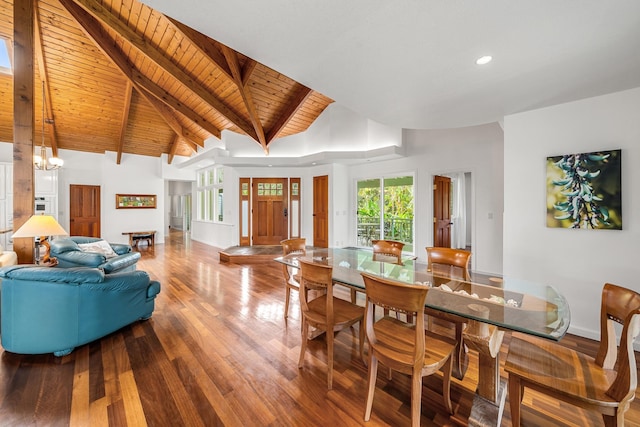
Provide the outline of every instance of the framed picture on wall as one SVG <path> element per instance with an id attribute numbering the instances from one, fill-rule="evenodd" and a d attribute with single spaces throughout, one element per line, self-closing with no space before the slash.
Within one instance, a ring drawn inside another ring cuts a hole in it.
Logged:
<path id="1" fill-rule="evenodd" d="M 548 157 L 546 161 L 547 214 L 546 219 L 548 227 L 559 228 L 592 229 L 622 229 L 621 150 L 612 150 L 584 153 L 569 154 L 558 156 Z"/>
<path id="2" fill-rule="evenodd" d="M 156 203 L 157 199 L 156 195 L 125 194 L 116 194 L 116 209 L 129 209 L 152 208 L 156 208 Z"/>

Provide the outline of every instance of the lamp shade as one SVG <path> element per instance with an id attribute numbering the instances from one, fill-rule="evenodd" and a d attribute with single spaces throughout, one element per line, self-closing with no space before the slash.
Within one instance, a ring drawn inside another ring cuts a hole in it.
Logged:
<path id="1" fill-rule="evenodd" d="M 12 238 L 21 238 L 32 237 L 69 235 L 60 225 L 53 216 L 47 215 L 34 215 L 28 220 L 13 234 Z"/>

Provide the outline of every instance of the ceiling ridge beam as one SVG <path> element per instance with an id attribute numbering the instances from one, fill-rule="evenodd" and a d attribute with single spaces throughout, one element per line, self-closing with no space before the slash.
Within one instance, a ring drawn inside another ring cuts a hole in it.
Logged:
<path id="1" fill-rule="evenodd" d="M 294 116 L 304 103 L 313 91 L 309 88 L 302 85 L 301 89 L 297 92 L 295 96 L 286 106 L 282 112 L 278 120 L 272 127 L 267 134 L 266 139 L 267 144 L 274 140 Z"/>
<path id="2" fill-rule="evenodd" d="M 121 163 L 122 154 L 124 147 L 124 140 L 126 132 L 128 121 L 130 109 L 132 96 L 132 83 L 128 79 L 125 89 L 125 96 L 123 108 L 122 120 L 121 120 L 119 136 L 117 151 L 117 159 L 116 163 L 119 164 Z"/>
<path id="3" fill-rule="evenodd" d="M 251 137 L 258 140 L 253 127 L 247 121 L 234 111 L 221 100 L 211 93 L 197 81 L 151 45 L 141 36 L 134 31 L 100 4 L 89 0 L 60 0 L 67 10 L 74 7 L 79 7 L 98 21 L 110 28 L 143 55 L 155 63 L 165 71 L 171 75 L 192 92 Z"/>
<path id="4" fill-rule="evenodd" d="M 268 148 L 263 127 L 259 117 L 249 89 L 243 83 L 242 73 L 236 52 L 230 48 L 224 45 L 220 45 L 224 56 L 233 76 L 233 79 L 239 90 L 248 112 L 251 122 L 258 137 L 257 140 L 262 147 L 266 154 L 268 154 Z"/>
<path id="5" fill-rule="evenodd" d="M 179 112 L 201 128 L 217 138 L 221 138 L 221 130 L 194 111 L 192 110 L 138 71 L 128 63 L 127 57 L 111 38 L 107 37 L 100 31 L 99 24 L 87 13 L 76 5 L 70 0 L 59 0 L 62 5 L 66 8 L 75 20 L 79 23 L 80 27 L 87 36 L 123 74 L 128 80 L 140 86 L 169 107 Z"/>

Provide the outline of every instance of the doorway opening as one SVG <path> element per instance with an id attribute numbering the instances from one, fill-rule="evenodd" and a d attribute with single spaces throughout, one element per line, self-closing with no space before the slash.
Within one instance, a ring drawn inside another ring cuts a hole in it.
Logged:
<path id="1" fill-rule="evenodd" d="M 433 246 L 449 247 L 459 249 L 472 250 L 473 235 L 472 172 L 454 172 L 434 176 L 434 197 L 433 201 L 434 211 L 434 225 Z"/>

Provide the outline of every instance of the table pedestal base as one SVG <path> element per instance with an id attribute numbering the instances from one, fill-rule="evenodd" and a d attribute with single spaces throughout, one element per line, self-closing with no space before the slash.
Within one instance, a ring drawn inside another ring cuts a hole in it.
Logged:
<path id="1" fill-rule="evenodd" d="M 476 393 L 473 399 L 470 413 L 468 418 L 463 414 L 453 414 L 450 418 L 455 424 L 464 427 L 472 426 L 473 427 L 500 427 L 507 394 L 507 381 L 502 379 L 499 386 L 497 404 L 484 398 Z"/>
<path id="2" fill-rule="evenodd" d="M 475 427 L 496 427 L 500 426 L 506 399 L 507 389 L 506 380 L 501 379 L 498 394 L 498 402 L 496 403 L 490 401 L 476 394 L 474 398 L 470 415 L 468 419 L 468 425 Z"/>

